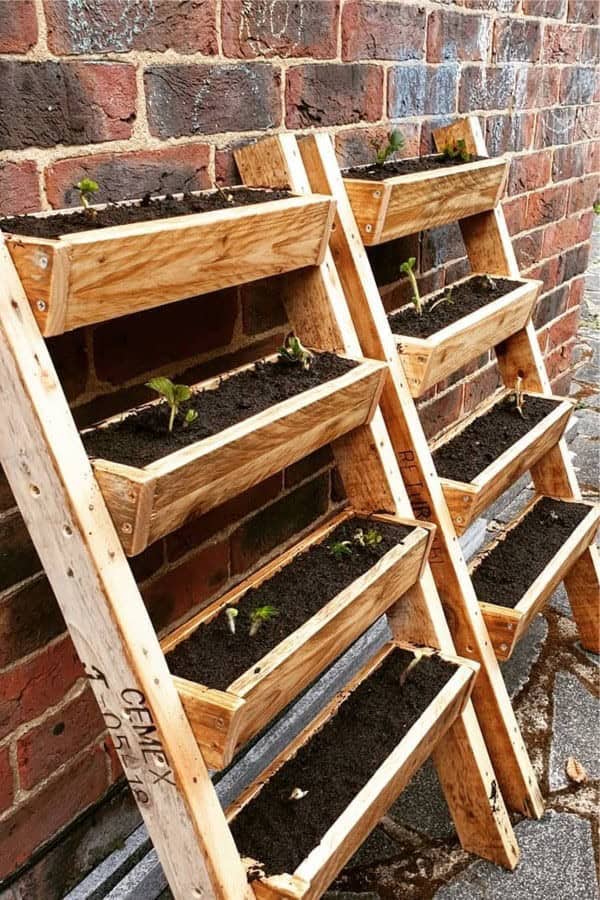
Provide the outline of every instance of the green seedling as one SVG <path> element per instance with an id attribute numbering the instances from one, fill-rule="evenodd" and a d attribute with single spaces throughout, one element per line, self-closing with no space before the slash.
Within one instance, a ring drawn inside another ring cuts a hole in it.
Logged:
<path id="1" fill-rule="evenodd" d="M 334 542 L 328 546 L 329 553 L 338 561 L 342 561 L 346 557 L 352 555 L 352 545 L 350 540 L 346 540 L 344 541 L 338 541 Z"/>
<path id="2" fill-rule="evenodd" d="M 286 363 L 294 365 L 300 365 L 305 370 L 310 369 L 313 355 L 308 349 L 304 347 L 299 338 L 291 331 L 286 337 L 284 345 L 280 347 L 278 352 L 280 360 Z"/>
<path id="3" fill-rule="evenodd" d="M 95 194 L 99 191 L 99 184 L 91 178 L 83 178 L 75 185 L 75 189 L 78 190 L 81 204 L 83 207 L 85 212 L 92 216 L 95 216 L 95 210 L 90 209 L 90 202 Z"/>
<path id="4" fill-rule="evenodd" d="M 236 631 L 236 620 L 239 614 L 239 610 L 235 607 L 228 607 L 225 612 L 230 632 L 235 635 Z"/>
<path id="5" fill-rule="evenodd" d="M 358 529 L 353 536 L 353 542 L 359 546 L 368 549 L 375 549 L 383 540 L 382 536 L 375 528 L 365 531 L 362 529 Z"/>
<path id="6" fill-rule="evenodd" d="M 451 305 L 454 303 L 453 296 L 453 287 L 450 288 L 441 298 L 437 300 L 428 307 L 430 312 L 431 312 L 438 306 L 444 303 Z"/>
<path id="7" fill-rule="evenodd" d="M 404 147 L 404 137 L 398 129 L 394 129 L 387 135 L 387 143 L 373 141 L 371 145 L 375 148 L 376 154 L 376 164 L 382 165 L 395 153 Z"/>
<path id="8" fill-rule="evenodd" d="M 520 415 L 523 419 L 525 418 L 524 409 L 525 402 L 523 393 L 522 388 L 522 376 L 517 376 L 515 383 L 515 388 L 514 392 L 515 396 L 515 404 L 516 408 Z"/>
<path id="9" fill-rule="evenodd" d="M 197 411 L 193 409 L 189 409 L 186 413 L 184 417 L 184 427 L 188 426 L 198 419 L 198 415 Z"/>
<path id="10" fill-rule="evenodd" d="M 411 283 L 412 291 L 413 292 L 412 301 L 419 316 L 422 314 L 423 308 L 421 297 L 414 271 L 416 263 L 416 257 L 411 257 L 400 265 L 400 273 L 407 275 Z"/>
<path id="11" fill-rule="evenodd" d="M 153 378 L 144 385 L 154 391 L 166 400 L 171 410 L 168 429 L 172 433 L 176 416 L 182 403 L 190 399 L 191 395 L 191 390 L 187 385 L 175 384 L 166 377 L 161 376 Z M 197 417 L 197 413 L 190 417 L 189 413 L 195 413 L 191 410 L 184 416 L 184 424 L 187 425 L 194 421 Z"/>
<path id="12" fill-rule="evenodd" d="M 279 615 L 279 611 L 273 605 L 266 605 L 254 609 L 250 615 L 250 636 L 254 636 L 264 624 L 267 624 Z"/>
<path id="13" fill-rule="evenodd" d="M 452 160 L 456 160 L 460 159 L 463 162 L 470 162 L 474 156 L 466 150 L 466 143 L 464 139 L 458 139 L 452 144 L 449 143 L 445 145 L 442 151 L 442 155 L 445 159 Z"/>

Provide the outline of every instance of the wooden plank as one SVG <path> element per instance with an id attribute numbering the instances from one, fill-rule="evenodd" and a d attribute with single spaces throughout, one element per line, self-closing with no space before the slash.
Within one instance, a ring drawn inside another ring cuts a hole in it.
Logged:
<path id="1" fill-rule="evenodd" d="M 175 897 L 182 900 L 203 896 L 237 900 L 247 895 L 245 874 L 200 753 L 171 679 L 153 628 L 98 489 L 52 363 L 6 247 L 0 241 L 0 378 L 4 427 L 0 431 L 0 460 L 29 530 L 114 741 L 119 756 Z M 147 734 L 142 747 L 138 730 L 141 721 Z"/>
<path id="2" fill-rule="evenodd" d="M 220 770 L 230 763 L 240 742 L 239 736 L 246 704 L 244 700 L 225 691 L 213 690 L 174 676 L 173 680 L 192 730 L 207 766 L 215 770 Z"/>
<path id="3" fill-rule="evenodd" d="M 44 293 L 45 309 L 38 309 L 38 286 L 31 280 L 37 275 L 39 251 L 22 249 L 13 256 L 42 332 L 47 336 L 184 299 L 308 266 L 320 264 L 325 250 L 324 239 L 330 227 L 334 210 L 330 197 L 290 197 L 254 205 L 118 226 L 62 236 L 55 242 L 61 260 L 66 257 L 68 277 L 52 278 L 53 291 Z"/>
<path id="4" fill-rule="evenodd" d="M 346 189 L 364 244 L 370 246 L 451 222 L 495 207 L 503 193 L 509 163 L 504 159 L 486 159 L 455 166 L 391 177 L 381 181 L 375 181 L 356 178 L 344 178 Z"/>
<path id="5" fill-rule="evenodd" d="M 198 442 L 189 445 L 140 469 L 100 459 L 93 460 L 92 465 L 126 552 L 135 555 L 188 520 L 190 516 L 204 513 L 332 441 L 370 421 L 374 414 L 385 376 L 385 367 L 379 362 L 359 360 L 359 365 L 345 374 L 288 399 Z M 216 388 L 223 378 L 213 378 L 194 386 L 194 391 Z M 117 415 L 97 427 L 105 427 L 123 417 Z M 253 363 L 228 373 L 227 377 L 252 367 Z"/>

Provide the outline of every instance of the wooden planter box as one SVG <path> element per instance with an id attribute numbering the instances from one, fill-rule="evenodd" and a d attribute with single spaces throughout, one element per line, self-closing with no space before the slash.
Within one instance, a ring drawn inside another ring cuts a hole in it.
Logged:
<path id="1" fill-rule="evenodd" d="M 562 437 L 574 405 L 572 401 L 563 398 L 528 392 L 525 396 L 538 396 L 559 403 L 554 410 L 468 483 L 440 476 L 440 482 L 457 534 L 461 535 L 471 523 L 523 474 L 534 466 Z M 489 410 L 512 392 L 507 390 L 495 395 L 479 407 L 475 412 L 445 434 L 431 446 L 433 451 L 448 443 L 476 419 L 487 414 Z"/>
<path id="2" fill-rule="evenodd" d="M 320 264 L 324 258 L 336 203 L 330 198 L 313 194 L 276 200 L 258 204 L 68 234 L 56 239 L 44 239 L 5 234 L 6 242 L 43 336 L 55 335 L 80 327 L 307 266 Z"/>
<path id="3" fill-rule="evenodd" d="M 552 594 L 576 561 L 590 545 L 593 541 L 600 522 L 600 506 L 589 503 L 590 511 L 574 530 L 559 551 L 535 580 L 514 607 L 508 607 L 480 600 L 480 607 L 497 657 L 503 661 L 510 658 L 518 642 L 522 638 L 534 617 L 542 610 L 547 600 Z M 511 525 L 506 534 L 516 527 L 541 498 L 537 497 L 534 503 L 528 505 L 522 513 Z M 499 542 L 495 541 L 481 556 L 476 558 L 470 566 L 471 573 L 488 554 L 492 552 Z M 582 501 L 560 500 L 565 503 L 572 502 L 582 503 Z"/>
<path id="4" fill-rule="evenodd" d="M 389 756 L 378 768 L 367 783 L 322 837 L 320 844 L 313 850 L 293 873 L 268 876 L 251 882 L 257 900 L 318 900 L 400 794 L 462 711 L 470 696 L 479 666 L 475 663 L 442 654 L 444 658 L 457 665 L 456 671 Z M 391 643 L 384 647 L 324 709 L 311 724 L 310 728 L 299 736 L 242 795 L 226 812 L 230 821 L 257 795 L 262 787 L 331 717 L 350 692 L 369 676 L 399 644 Z"/>
<path id="5" fill-rule="evenodd" d="M 238 494 L 335 439 L 370 421 L 375 412 L 386 374 L 386 364 L 377 361 L 361 360 L 358 366 L 341 376 L 310 389 L 209 437 L 180 449 L 159 460 L 140 468 L 102 459 L 92 459 L 92 466 L 126 553 L 131 556 L 142 552 L 147 546 L 180 526 L 192 513 L 198 515 Z M 217 387 L 224 377 L 220 376 L 196 384 L 193 390 Z M 231 371 L 226 377 L 253 366 L 252 362 Z M 96 427 L 103 427 L 121 418 L 116 415 Z"/>
<path id="6" fill-rule="evenodd" d="M 218 770 L 229 764 L 237 749 L 259 732 L 379 617 L 417 581 L 426 562 L 434 528 L 417 522 L 386 515 L 374 515 L 372 520 L 409 524 L 413 529 L 403 542 L 388 552 L 363 575 L 346 588 L 246 672 L 236 679 L 225 691 L 213 689 L 176 677 L 174 681 L 207 765 Z M 340 523 L 355 514 L 347 509 L 215 602 L 160 642 L 166 655 L 204 623 L 215 617 L 226 607 L 235 605 L 248 590 L 261 584 L 311 546 L 324 540 Z"/>
<path id="7" fill-rule="evenodd" d="M 464 218 L 494 208 L 502 197 L 509 163 L 503 159 L 485 159 L 479 161 L 433 170 L 394 176 L 381 181 L 362 179 L 355 176 L 343 179 L 363 242 L 366 246 L 378 244 Z"/>
<path id="8" fill-rule="evenodd" d="M 411 394 L 414 398 L 418 398 L 430 388 L 494 346 L 527 325 L 543 282 L 535 280 L 511 278 L 512 281 L 520 282 L 520 286 L 503 296 L 426 338 L 418 338 L 394 333 Z M 422 298 L 425 304 L 432 300 L 434 293 Z"/>

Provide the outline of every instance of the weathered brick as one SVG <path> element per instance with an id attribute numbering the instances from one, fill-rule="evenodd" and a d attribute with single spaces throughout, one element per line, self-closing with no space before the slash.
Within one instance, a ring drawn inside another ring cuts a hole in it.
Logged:
<path id="1" fill-rule="evenodd" d="M 578 223 L 577 232 L 577 241 L 581 243 L 587 242 L 590 239 L 595 219 L 595 214 L 592 208 L 590 208 L 576 219 Z"/>
<path id="2" fill-rule="evenodd" d="M 407 236 L 366 248 L 367 255 L 377 284 L 380 287 L 399 281 L 400 277 L 399 267 L 402 262 L 411 256 L 418 259 L 419 253 L 419 235 L 408 235 Z"/>
<path id="3" fill-rule="evenodd" d="M 553 384 L 558 377 L 570 369 L 571 365 L 572 356 L 576 341 L 573 340 L 568 343 L 561 346 L 555 349 L 545 356 L 544 360 L 548 376 Z"/>
<path id="4" fill-rule="evenodd" d="M 459 93 L 459 112 L 466 112 L 481 109 L 502 109 L 511 105 L 511 101 L 514 94 L 515 78 L 515 69 L 510 66 L 484 67 L 468 65 L 464 67 L 461 73 Z"/>
<path id="5" fill-rule="evenodd" d="M 30 789 L 50 775 L 66 761 L 74 757 L 104 731 L 105 725 L 97 703 L 90 688 L 86 687 L 83 692 L 41 723 L 25 732 L 17 741 L 17 760 L 20 785 L 26 789 Z"/>
<path id="6" fill-rule="evenodd" d="M 270 278 L 243 285 L 240 292 L 242 308 L 242 316 L 244 332 L 249 335 L 256 335 L 277 327 L 283 326 L 287 320 L 281 292 L 282 288 L 281 280 L 277 278 Z"/>
<path id="7" fill-rule="evenodd" d="M 545 353 L 548 353 L 571 340 L 576 335 L 580 317 L 580 308 L 576 308 L 568 312 L 553 322 L 546 331 Z"/>
<path id="8" fill-rule="evenodd" d="M 143 597 L 155 627 L 159 632 L 177 622 L 185 615 L 200 610 L 223 587 L 228 578 L 229 549 L 227 539 L 209 545 L 191 558 L 165 574 L 160 576 L 143 590 Z"/>
<path id="9" fill-rule="evenodd" d="M 565 289 L 568 289 L 568 307 L 571 308 L 575 306 L 579 306 L 582 302 L 585 290 L 585 276 L 584 276 L 573 279 L 570 283 L 570 285 L 565 285 Z"/>
<path id="10" fill-rule="evenodd" d="M 553 25 L 549 24 L 545 26 L 542 55 L 543 62 L 566 63 L 574 63 L 578 61 L 582 46 L 583 34 L 583 29 L 574 28 L 568 25 L 561 24 Z"/>
<path id="11" fill-rule="evenodd" d="M 99 202 L 103 202 L 142 197 L 147 193 L 157 195 L 204 189 L 211 186 L 207 172 L 210 156 L 209 145 L 195 144 L 162 149 L 81 156 L 57 161 L 48 167 L 45 172 L 46 194 L 51 205 L 57 208 L 80 205 L 79 194 L 74 185 L 84 178 L 92 178 L 101 187 L 95 198 Z"/>
<path id="12" fill-rule="evenodd" d="M 552 175 L 553 181 L 557 182 L 581 176 L 585 173 L 586 169 L 587 151 L 585 145 L 580 144 L 578 145 L 566 146 L 555 148 L 553 156 Z"/>
<path id="13" fill-rule="evenodd" d="M 38 34 L 37 16 L 35 5 L 35 0 L 20 0 L 16 3 L 0 2 L 0 53 L 25 53 L 37 42 Z"/>
<path id="14" fill-rule="evenodd" d="M 570 22 L 581 23 L 589 25 L 597 24 L 600 18 L 600 14 L 596 0 L 569 0 L 567 19 Z"/>
<path id="15" fill-rule="evenodd" d="M 6 667 L 23 657 L 41 648 L 48 642 L 65 631 L 65 623 L 50 586 L 44 575 L 6 594 L 0 600 L 0 668 Z"/>
<path id="16" fill-rule="evenodd" d="M 447 225 L 430 229 L 424 232 L 422 236 L 420 266 L 423 273 L 443 265 L 449 261 L 461 258 L 466 256 L 466 252 L 460 229 L 457 223 Z"/>
<path id="17" fill-rule="evenodd" d="M 597 200 L 600 181 L 598 175 L 594 174 L 570 184 L 570 188 L 568 210 L 568 214 L 572 214 L 583 210 L 590 209 Z"/>
<path id="18" fill-rule="evenodd" d="M 527 218 L 527 228 L 534 228 L 561 218 L 565 215 L 567 202 L 567 193 L 562 186 L 557 186 L 538 191 L 530 195 L 528 199 Z"/>
<path id="19" fill-rule="evenodd" d="M 562 68 L 560 90 L 560 103 L 568 105 L 581 105 L 591 103 L 594 96 L 596 87 L 597 69 L 591 67 L 579 66 Z"/>
<path id="20" fill-rule="evenodd" d="M 151 133 L 161 138 L 178 137 L 188 135 L 268 129 L 280 124 L 280 71 L 267 62 L 232 64 L 202 64 L 151 66 L 146 69 L 144 77 L 148 120 Z"/>
<path id="21" fill-rule="evenodd" d="M 240 574 L 250 569 L 263 557 L 304 529 L 327 511 L 329 503 L 329 475 L 325 473 L 297 488 L 261 511 L 233 532 L 230 541 L 232 574 Z"/>
<path id="22" fill-rule="evenodd" d="M 575 142 L 587 140 L 594 140 L 600 137 L 600 117 L 597 104 L 584 107 L 581 107 L 574 111 L 571 107 L 566 110 L 572 114 L 573 122 L 572 138 Z"/>
<path id="23" fill-rule="evenodd" d="M 140 554 L 129 559 L 129 562 L 136 581 L 140 582 L 151 577 L 158 572 L 164 563 L 164 541 L 157 541 Z"/>
<path id="24" fill-rule="evenodd" d="M 583 37 L 580 61 L 584 63 L 592 63 L 596 64 L 600 58 L 600 28 L 586 28 Z"/>
<path id="25" fill-rule="evenodd" d="M 562 283 L 564 272 L 564 260 L 562 256 L 556 256 L 542 262 L 542 264 L 530 272 L 528 276 L 543 281 L 543 291 L 550 291 Z"/>
<path id="26" fill-rule="evenodd" d="M 587 145 L 587 170 L 591 173 L 595 173 L 600 172 L 600 141 L 592 142 Z M 581 174 L 580 172 L 575 174 Z"/>
<path id="27" fill-rule="evenodd" d="M 533 316 L 534 326 L 538 329 L 558 316 L 567 308 L 569 293 L 569 289 L 567 285 L 563 285 L 548 293 L 542 294 L 536 305 Z"/>
<path id="28" fill-rule="evenodd" d="M 460 384 L 447 391 L 426 404 L 419 406 L 418 411 L 419 418 L 427 438 L 430 439 L 454 421 L 458 419 L 462 411 L 463 391 L 464 386 Z"/>
<path id="29" fill-rule="evenodd" d="M 399 4 L 392 2 L 373 2 L 373 0 L 350 0 L 344 4 L 342 19 L 342 58 L 346 60 L 375 59 L 403 61 L 424 58 L 425 31 L 426 27 L 426 13 L 423 7 L 415 5 Z"/>
<path id="30" fill-rule="evenodd" d="M 485 131 L 486 145 L 490 156 L 497 156 L 507 152 L 520 152 L 530 148 L 533 139 L 535 122 L 535 114 L 531 113 L 508 115 L 495 115 L 488 117 L 485 121 Z"/>
<path id="31" fill-rule="evenodd" d="M 584 274 L 587 268 L 590 249 L 589 244 L 585 243 L 577 246 L 564 253 L 562 257 L 564 276 L 564 281 L 568 281 L 572 278 Z"/>
<path id="32" fill-rule="evenodd" d="M 570 107 L 557 107 L 543 110 L 537 116 L 534 146 L 540 148 L 571 143 L 575 135 L 576 119 L 576 114 L 574 109 Z"/>
<path id="33" fill-rule="evenodd" d="M 480 371 L 475 377 L 467 381 L 464 386 L 463 413 L 465 416 L 478 406 L 487 397 L 502 385 L 502 381 L 499 370 L 495 361 L 493 364 Z"/>
<path id="34" fill-rule="evenodd" d="M 249 58 L 277 56 L 284 57 L 295 57 L 332 58 L 336 56 L 337 42 L 337 27 L 339 15 L 339 0 L 330 0 L 325 4 L 320 0 L 305 0 L 301 4 L 294 0 L 284 0 L 275 4 L 264 0 L 223 0 L 221 17 L 223 48 L 225 56 Z"/>
<path id="35" fill-rule="evenodd" d="M 3 838 L 0 849 L 0 879 L 5 878 L 26 862 L 33 852 L 66 825 L 79 813 L 101 798 L 108 787 L 108 783 L 105 751 L 99 747 L 94 747 L 83 755 L 21 805 L 2 822 Z"/>
<path id="36" fill-rule="evenodd" d="M 284 479 L 285 487 L 288 488 L 296 486 L 324 469 L 333 465 L 333 456 L 330 446 L 325 446 L 313 452 L 289 467 L 285 470 Z"/>
<path id="37" fill-rule="evenodd" d="M 500 18 L 495 20 L 494 28 L 493 57 L 496 62 L 530 61 L 534 62 L 538 60 L 541 52 L 541 39 L 542 31 L 540 23 L 529 19 L 519 18 Z"/>
<path id="38" fill-rule="evenodd" d="M 171 49 L 184 53 L 198 52 L 208 55 L 217 53 L 216 22 L 216 0 L 147 0 L 105 0 L 99 3 L 94 0 L 84 0 L 75 5 L 64 0 L 44 0 L 49 46 L 56 55 L 75 54 L 88 54 L 100 52 L 117 53 L 134 50 L 162 52 Z"/>
<path id="39" fill-rule="evenodd" d="M 499 13 L 506 14 L 515 11 L 519 4 L 519 0 L 463 0 L 454 5 L 462 5 L 469 10 L 480 10 L 493 11 Z"/>
<path id="40" fill-rule="evenodd" d="M 40 571 L 41 564 L 21 515 L 16 511 L 5 514 L 0 520 L 0 591 L 10 587 Z"/>
<path id="41" fill-rule="evenodd" d="M 541 66 L 537 65 L 533 67 L 522 67 L 517 70 L 515 85 L 515 107 L 520 108 L 537 108 L 553 106 L 558 102 L 560 88 L 561 72 L 557 66 Z"/>
<path id="42" fill-rule="evenodd" d="M 48 147 L 58 144 L 74 145 L 127 138 L 131 137 L 135 112 L 136 85 L 134 66 L 122 63 L 104 62 L 28 62 L 0 60 L 0 83 L 4 86 L 0 96 L 0 145 L 5 149 L 23 149 L 31 146 Z"/>
<path id="43" fill-rule="evenodd" d="M 231 341 L 238 309 L 237 290 L 231 289 L 198 298 L 192 298 L 177 303 L 103 323 L 94 329 L 93 342 L 96 372 L 99 379 L 116 385 L 148 371 L 149 365 L 154 369 L 177 363 L 187 358 L 225 346 Z M 156 341 L 156 334 L 161 334 L 161 341 Z M 198 327 L 200 311 L 202 327 Z M 151 345 L 153 354 L 147 353 Z"/>
<path id="44" fill-rule="evenodd" d="M 503 203 L 503 207 L 505 218 L 510 236 L 517 234 L 525 229 L 525 225 L 527 204 L 527 200 L 526 196 L 519 196 Z"/>
<path id="45" fill-rule="evenodd" d="M 519 235 L 513 241 L 513 245 L 517 261 L 520 269 L 527 269 L 539 262 L 541 255 L 541 251 L 543 236 L 541 231 L 535 231 L 530 233 Z"/>
<path id="46" fill-rule="evenodd" d="M 6 161 L 0 162 L 0 211 L 2 215 L 19 214 L 31 212 L 40 209 L 41 203 L 37 165 L 32 159 L 18 162 Z"/>
<path id="47" fill-rule="evenodd" d="M 3 470 L 0 465 L 0 512 L 3 512 L 16 506 L 16 502 L 13 496 L 9 485 Z"/>
<path id="48" fill-rule="evenodd" d="M 375 65 L 354 63 L 346 64 L 325 63 L 301 65 L 288 69 L 286 89 L 286 125 L 290 128 L 303 128 L 311 126 L 326 126 L 378 120 L 381 116 L 383 97 L 383 70 Z"/>
<path id="49" fill-rule="evenodd" d="M 85 391 L 88 374 L 88 363 L 85 331 L 80 329 L 48 339 L 47 345 L 58 375 L 68 400 L 72 402 Z"/>
<path id="50" fill-rule="evenodd" d="M 373 162 L 375 147 L 386 143 L 391 126 L 361 126 L 338 132 L 335 136 L 335 144 L 337 157 L 341 167 L 350 167 Z M 416 122 L 407 122 L 402 124 L 401 130 L 404 141 L 404 147 L 394 155 L 396 159 L 419 156 L 420 123 Z"/>
<path id="51" fill-rule="evenodd" d="M 491 18 L 484 16 L 466 15 L 462 12 L 449 9 L 435 9 L 429 14 L 427 36 L 427 60 L 431 62 L 442 62 L 454 60 L 479 61 L 487 61 L 491 39 Z"/>
<path id="52" fill-rule="evenodd" d="M 522 7 L 524 15 L 544 17 L 563 18 L 567 7 L 567 0 L 522 0 Z"/>
<path id="53" fill-rule="evenodd" d="M 521 194 L 544 186 L 550 181 L 551 161 L 552 156 L 551 151 L 544 151 L 519 157 L 514 157 L 511 161 L 508 182 L 508 191 L 509 195 Z"/>
<path id="54" fill-rule="evenodd" d="M 573 246 L 577 243 L 578 221 L 577 217 L 573 217 L 564 219 L 549 225 L 544 229 L 544 233 L 542 249 L 542 257 L 548 257 L 556 255 Z"/>
<path id="55" fill-rule="evenodd" d="M 0 814 L 12 805 L 14 794 L 14 776 L 9 755 L 9 746 L 7 745 L 0 749 Z"/>
<path id="56" fill-rule="evenodd" d="M 70 638 L 65 637 L 17 665 L 0 673 L 0 740 L 20 725 L 40 715 L 50 706 L 56 704 L 83 674 L 83 670 L 76 654 Z"/>
<path id="57" fill-rule="evenodd" d="M 433 66 L 422 64 L 392 67 L 388 74 L 388 117 L 393 118 L 420 115 L 443 115 L 455 112 L 456 108 L 457 80 L 457 69 L 455 65 L 445 65 Z"/>

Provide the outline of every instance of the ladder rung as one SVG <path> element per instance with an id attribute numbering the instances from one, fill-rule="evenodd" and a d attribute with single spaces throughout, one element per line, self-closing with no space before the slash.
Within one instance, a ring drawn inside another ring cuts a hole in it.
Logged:
<path id="1" fill-rule="evenodd" d="M 232 682 L 223 690 L 209 686 L 210 664 L 206 670 L 207 686 L 183 678 L 189 671 L 189 658 L 194 657 L 196 666 L 200 650 L 194 648 L 194 640 L 203 639 L 200 629 L 228 609 L 237 606 L 250 591 L 242 610 L 264 603 L 254 591 L 291 564 L 298 555 L 325 541 L 335 529 L 353 521 L 355 514 L 350 508 L 338 515 L 244 581 L 164 639 L 161 644 L 195 735 L 207 762 L 212 768 L 222 768 L 230 763 L 236 750 L 261 730 L 417 581 L 426 561 L 433 531 L 412 520 L 386 515 L 369 516 L 374 528 L 385 525 L 398 526 L 398 542 L 361 575 L 328 600 L 298 627 L 285 635 L 286 609 L 278 609 L 278 620 L 283 626 L 284 638 L 260 659 L 253 660 L 247 670 L 235 672 Z M 234 638 L 230 638 L 225 622 L 222 631 L 211 631 L 208 652 L 213 653 L 218 640 L 232 652 L 232 673 L 235 668 L 235 641 L 243 641 L 243 661 L 247 665 L 247 647 L 252 638 L 242 632 L 244 620 L 242 616 Z M 298 596 L 315 594 L 314 582 L 302 580 L 294 586 Z M 288 577 L 294 578 L 293 567 Z"/>

